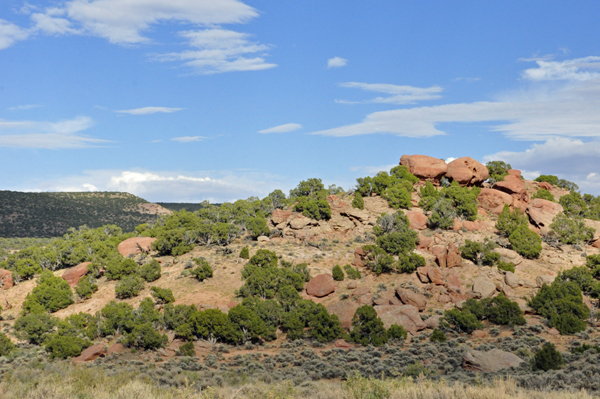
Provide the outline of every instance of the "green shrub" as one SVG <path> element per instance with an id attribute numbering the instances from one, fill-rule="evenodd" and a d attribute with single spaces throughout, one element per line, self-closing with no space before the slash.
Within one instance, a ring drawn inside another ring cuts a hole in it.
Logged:
<path id="1" fill-rule="evenodd" d="M 155 259 L 148 263 L 143 265 L 140 270 L 140 274 L 141 278 L 148 282 L 153 282 L 161 277 L 161 267 L 159 262 Z"/>
<path id="2" fill-rule="evenodd" d="M 271 232 L 266 223 L 266 219 L 264 217 L 260 217 L 250 217 L 246 223 L 246 227 L 249 232 L 251 237 L 255 239 L 262 235 L 267 235 Z"/>
<path id="3" fill-rule="evenodd" d="M 111 301 L 100 311 L 102 318 L 100 326 L 100 331 L 103 336 L 113 335 L 117 333 L 130 332 L 134 326 L 134 310 L 132 306 L 126 303 L 121 302 Z"/>
<path id="4" fill-rule="evenodd" d="M 504 176 L 508 175 L 508 170 L 512 169 L 511 165 L 506 163 L 502 161 L 491 161 L 486 164 L 487 170 L 488 168 L 489 176 L 488 180 L 491 186 L 496 182 L 504 180 Z"/>
<path id="5" fill-rule="evenodd" d="M 393 270 L 394 265 L 395 261 L 394 257 L 386 253 L 387 252 L 375 245 L 366 245 L 362 247 L 366 255 L 366 265 L 371 268 L 374 273 L 378 274 L 387 273 Z"/>
<path id="6" fill-rule="evenodd" d="M 514 273 L 515 271 L 515 264 L 511 262 L 509 262 L 499 261 L 497 264 L 497 268 L 500 270 L 506 271 Z"/>
<path id="7" fill-rule="evenodd" d="M 559 203 L 563 206 L 565 214 L 570 217 L 584 217 L 587 210 L 587 204 L 580 194 L 574 191 L 566 195 L 565 195 L 560 198 Z"/>
<path id="8" fill-rule="evenodd" d="M 388 338 L 391 340 L 403 341 L 407 338 L 408 334 L 406 330 L 401 326 L 397 324 L 392 324 L 388 330 L 387 329 Z"/>
<path id="9" fill-rule="evenodd" d="M 426 265 L 425 259 L 421 256 L 415 253 L 410 253 L 409 255 L 403 254 L 399 254 L 399 259 L 396 265 L 396 268 L 399 273 L 411 273 L 416 272 L 417 268 L 422 267 Z"/>
<path id="10" fill-rule="evenodd" d="M 90 282 L 90 278 L 87 276 L 83 276 L 75 287 L 75 291 L 80 298 L 85 299 L 89 299 L 98 289 L 97 284 Z"/>
<path id="11" fill-rule="evenodd" d="M 311 178 L 304 181 L 301 181 L 295 189 L 290 190 L 289 198 L 310 197 L 317 194 L 325 189 L 321 179 Z"/>
<path id="12" fill-rule="evenodd" d="M 542 250 L 541 239 L 537 234 L 526 227 L 519 227 L 510 234 L 509 239 L 512 249 L 525 258 L 531 259 L 539 257 Z"/>
<path id="13" fill-rule="evenodd" d="M 356 191 L 354 195 L 352 203 L 352 207 L 359 209 L 364 210 L 364 201 L 363 197 L 360 192 Z"/>
<path id="14" fill-rule="evenodd" d="M 186 342 L 178 348 L 177 353 L 178 356 L 186 356 L 191 357 L 195 356 L 195 351 L 193 342 Z"/>
<path id="15" fill-rule="evenodd" d="M 536 353 L 533 359 L 533 368 L 536 370 L 541 370 L 545 371 L 552 370 L 557 370 L 563 367 L 564 361 L 561 354 L 556 349 L 555 345 L 548 342 Z"/>
<path id="16" fill-rule="evenodd" d="M 468 334 L 478 329 L 482 329 L 484 326 L 478 319 L 475 315 L 468 310 L 451 309 L 445 311 L 444 314 L 445 320 L 451 325 L 453 325 L 456 330 L 460 332 L 464 332 Z"/>
<path id="17" fill-rule="evenodd" d="M 523 312 L 517 303 L 510 300 L 501 294 L 495 297 L 483 299 L 485 316 L 491 323 L 499 325 L 506 325 L 510 326 L 527 324 L 523 314 Z"/>
<path id="18" fill-rule="evenodd" d="M 530 198 L 534 199 L 538 198 L 543 199 L 550 201 L 555 202 L 555 199 L 553 195 L 549 190 L 545 189 L 538 189 L 534 195 Z"/>
<path id="19" fill-rule="evenodd" d="M 165 346 L 168 341 L 167 335 L 161 334 L 155 329 L 151 323 L 137 324 L 131 332 L 125 335 L 121 342 L 126 346 L 140 349 L 155 350 Z"/>
<path id="20" fill-rule="evenodd" d="M 590 345 L 585 343 L 580 346 L 571 348 L 571 353 L 577 353 L 582 354 L 589 350 L 594 350 L 595 353 L 600 353 L 600 346 L 596 345 Z"/>
<path id="21" fill-rule="evenodd" d="M 52 334 L 44 343 L 44 346 L 49 353 L 51 359 L 65 359 L 77 356 L 79 356 L 84 349 L 88 348 L 92 344 L 89 340 L 74 336 L 56 334 Z"/>
<path id="22" fill-rule="evenodd" d="M 6 334 L 0 332 L 0 356 L 7 356 L 16 348 L 15 346 L 10 339 Z"/>
<path id="23" fill-rule="evenodd" d="M 135 261 L 131 259 L 124 259 L 120 261 L 114 260 L 108 263 L 106 267 L 105 276 L 110 280 L 120 280 L 125 277 L 138 274 L 139 270 L 139 267 Z"/>
<path id="24" fill-rule="evenodd" d="M 202 258 L 197 258 L 193 260 L 198 266 L 190 272 L 200 281 L 203 281 L 209 278 L 213 277 L 213 270 L 206 259 Z"/>
<path id="25" fill-rule="evenodd" d="M 62 278 L 54 276 L 51 271 L 46 270 L 41 273 L 37 286 L 27 295 L 23 304 L 23 310 L 30 312 L 35 307 L 41 306 L 48 311 L 55 312 L 68 306 L 74 303 L 72 290 L 68 283 Z"/>
<path id="26" fill-rule="evenodd" d="M 256 340 L 260 338 L 264 338 L 268 333 L 267 327 L 264 321 L 250 308 L 240 304 L 230 309 L 228 315 L 231 324 L 233 328 L 243 340 L 245 342 L 252 340 Z"/>
<path id="27" fill-rule="evenodd" d="M 158 287 L 152 287 L 151 290 L 151 294 L 155 299 L 157 303 L 162 304 L 166 304 L 173 303 L 175 300 L 173 293 L 171 289 L 162 288 Z"/>
<path id="28" fill-rule="evenodd" d="M 343 331 L 339 318 L 333 314 L 329 314 L 325 308 L 321 306 L 320 312 L 310 318 L 308 322 L 309 332 L 310 337 L 317 340 L 319 342 L 330 342 L 336 339 L 342 335 Z"/>
<path id="29" fill-rule="evenodd" d="M 523 215 L 520 210 L 516 209 L 511 211 L 509 206 L 505 204 L 502 211 L 498 217 L 496 224 L 496 228 L 504 235 L 508 237 L 517 229 L 523 227 L 527 228 L 529 224 L 527 216 Z"/>
<path id="30" fill-rule="evenodd" d="M 332 270 L 332 275 L 334 280 L 337 281 L 343 281 L 345 276 L 344 277 L 344 273 L 342 269 L 339 265 L 335 265 Z"/>
<path id="31" fill-rule="evenodd" d="M 344 269 L 348 278 L 354 280 L 362 278 L 362 276 L 359 270 L 350 266 L 351 265 L 348 265 L 344 266 Z"/>
<path id="32" fill-rule="evenodd" d="M 312 219 L 317 220 L 329 220 L 331 217 L 331 208 L 326 198 L 315 198 L 301 197 L 296 200 L 299 201 L 295 204 L 294 209 L 297 212 L 301 212 L 305 216 Z"/>
<path id="33" fill-rule="evenodd" d="M 115 293 L 117 298 L 124 299 L 133 297 L 138 295 L 140 291 L 144 288 L 144 284 L 143 280 L 139 277 L 134 275 L 134 276 L 125 277 L 119 281 L 115 287 Z"/>
<path id="34" fill-rule="evenodd" d="M 581 244 L 589 241 L 593 239 L 595 231 L 595 229 L 586 226 L 584 220 L 580 217 L 574 217 L 570 218 L 564 214 L 557 214 L 549 227 L 560 236 L 561 243 L 566 244 Z"/>
<path id="35" fill-rule="evenodd" d="M 430 341 L 433 342 L 446 342 L 447 340 L 447 338 L 444 332 L 436 328 L 435 328 L 432 333 L 430 337 Z"/>
<path id="36" fill-rule="evenodd" d="M 352 330 L 350 334 L 352 341 L 365 346 L 372 345 L 376 347 L 384 345 L 388 340 L 388 334 L 381 320 L 378 316 L 372 305 L 365 305 L 358 308 L 352 320 Z"/>
<path id="37" fill-rule="evenodd" d="M 600 254 L 595 254 L 591 255 L 586 256 L 586 265 L 591 271 L 594 278 L 600 278 Z"/>
<path id="38" fill-rule="evenodd" d="M 446 198 L 440 198 L 432 205 L 432 213 L 429 217 L 427 221 L 428 226 L 433 229 L 438 228 L 449 230 L 454 227 L 454 219 L 458 216 L 455 208 L 450 200 Z"/>
<path id="39" fill-rule="evenodd" d="M 249 251 L 248 247 L 243 247 L 239 255 L 240 258 L 245 259 L 249 259 L 250 257 Z"/>
<path id="40" fill-rule="evenodd" d="M 427 181 L 425 186 L 420 188 L 420 194 L 421 198 L 418 204 L 423 210 L 428 211 L 432 210 L 435 203 L 440 197 L 440 193 L 433 185 L 430 181 Z"/>
<path id="41" fill-rule="evenodd" d="M 387 201 L 391 208 L 397 209 L 401 208 L 408 209 L 412 207 L 410 191 L 402 185 L 395 185 L 388 188 L 385 192 L 383 196 Z"/>
<path id="42" fill-rule="evenodd" d="M 563 281 L 559 277 L 550 285 L 543 285 L 536 295 L 530 302 L 530 306 L 539 314 L 549 320 L 548 326 L 556 328 L 561 334 L 567 335 L 576 333 L 585 330 L 587 323 L 585 322 L 589 317 L 589 311 L 587 307 L 583 302 L 581 290 L 577 283 L 570 281 Z"/>
<path id="43" fill-rule="evenodd" d="M 483 243 L 471 241 L 467 239 L 464 245 L 460 247 L 461 256 L 466 259 L 470 260 L 479 266 L 485 265 L 492 266 L 500 260 L 501 254 L 492 251 L 497 245 L 491 241 L 486 241 Z"/>
<path id="44" fill-rule="evenodd" d="M 21 317 L 15 321 L 14 328 L 17 333 L 18 338 L 25 340 L 32 344 L 40 345 L 53 330 L 57 323 L 57 319 L 46 313 L 40 314 L 29 314 Z"/>
<path id="45" fill-rule="evenodd" d="M 557 176 L 551 175 L 540 175 L 533 181 L 540 182 L 545 182 L 549 183 L 554 186 L 558 186 L 558 184 L 559 180 Z"/>

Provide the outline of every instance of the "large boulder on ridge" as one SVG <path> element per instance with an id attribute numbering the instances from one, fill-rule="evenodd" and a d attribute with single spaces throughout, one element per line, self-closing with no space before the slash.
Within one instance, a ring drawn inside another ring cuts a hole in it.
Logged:
<path id="1" fill-rule="evenodd" d="M 437 182 L 448 172 L 448 167 L 445 161 L 440 159 L 423 155 L 402 155 L 400 162 L 400 165 L 406 166 L 413 175 L 423 180 L 429 180 L 433 182 Z"/>
<path id="2" fill-rule="evenodd" d="M 88 273 L 87 266 L 92 262 L 83 262 L 67 270 L 63 273 L 62 278 L 66 281 L 72 286 L 77 284 L 84 275 Z"/>
<path id="3" fill-rule="evenodd" d="M 514 200 L 510 194 L 498 190 L 486 188 L 482 188 L 480 193 L 477 199 L 481 207 L 485 210 L 495 214 L 500 214 L 505 204 L 511 206 Z"/>
<path id="4" fill-rule="evenodd" d="M 158 239 L 150 237 L 133 237 L 123 241 L 118 245 L 117 250 L 123 257 L 127 257 L 131 255 L 135 255 L 144 252 L 148 252 L 152 251 L 151 244 Z"/>
<path id="5" fill-rule="evenodd" d="M 549 227 L 555 216 L 564 211 L 563 207 L 559 204 L 554 202 L 539 198 L 534 198 L 529 204 L 527 208 L 527 212 L 530 218 L 540 230 L 543 234 L 549 231 L 550 227 Z"/>
<path id="6" fill-rule="evenodd" d="M 319 297 L 323 297 L 335 292 L 335 284 L 332 275 L 328 274 L 320 274 L 309 281 L 306 286 L 306 290 L 307 294 L 312 296 Z"/>
<path id="7" fill-rule="evenodd" d="M 489 176 L 489 172 L 486 166 L 470 157 L 462 157 L 453 161 L 448 164 L 448 170 L 445 176 L 453 181 L 457 181 L 462 186 L 468 186 L 481 185 Z"/>

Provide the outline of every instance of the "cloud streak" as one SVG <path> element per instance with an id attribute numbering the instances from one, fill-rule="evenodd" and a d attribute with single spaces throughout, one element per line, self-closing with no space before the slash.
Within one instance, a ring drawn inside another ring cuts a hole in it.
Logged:
<path id="1" fill-rule="evenodd" d="M 285 133 L 294 131 L 298 130 L 302 128 L 302 124 L 293 123 L 289 123 L 287 124 L 279 125 L 274 127 L 262 130 L 261 129 L 258 133 L 264 134 L 275 133 Z"/>
<path id="2" fill-rule="evenodd" d="M 81 133 L 90 128 L 93 124 L 92 118 L 82 116 L 73 119 L 54 122 L 18 121 L 10 121 L 0 120 L 0 147 L 30 148 L 47 149 L 75 149 L 96 146 L 108 143 L 110 141 L 90 137 Z M 9 132 L 13 134 L 6 134 L 3 132 Z"/>
<path id="3" fill-rule="evenodd" d="M 140 115 L 148 115 L 158 113 L 171 113 L 183 110 L 183 108 L 154 107 L 150 106 L 149 107 L 137 108 L 138 109 L 120 110 L 115 111 L 113 112 L 121 114 Z"/>
<path id="4" fill-rule="evenodd" d="M 328 59 L 327 64 L 328 69 L 337 68 L 343 67 L 347 65 L 348 60 L 337 56 L 332 58 Z"/>
<path id="5" fill-rule="evenodd" d="M 3 19 L 0 19 L 0 50 L 5 49 L 11 46 L 18 41 L 26 40 L 31 36 L 29 31 Z"/>
<path id="6" fill-rule="evenodd" d="M 182 137 L 171 138 L 171 141 L 174 141 L 182 143 L 194 142 L 203 141 L 209 137 L 199 136 L 184 136 Z"/>
<path id="7" fill-rule="evenodd" d="M 388 94 L 391 96 L 385 97 L 378 97 L 370 100 L 360 101 L 334 100 L 338 103 L 347 104 L 361 104 L 370 103 L 393 104 L 409 104 L 421 101 L 441 98 L 440 93 L 444 90 L 438 86 L 426 88 L 422 88 L 404 85 L 404 86 L 380 83 L 374 84 L 355 82 L 348 82 L 342 83 L 338 86 L 345 88 L 353 88 L 371 92 L 375 92 Z"/>

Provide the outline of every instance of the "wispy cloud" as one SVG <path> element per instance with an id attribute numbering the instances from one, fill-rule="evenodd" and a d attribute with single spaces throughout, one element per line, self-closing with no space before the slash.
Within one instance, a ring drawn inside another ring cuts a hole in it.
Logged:
<path id="1" fill-rule="evenodd" d="M 171 113 L 183 110 L 183 108 L 154 107 L 150 106 L 141 108 L 125 110 L 119 110 L 113 111 L 120 114 L 141 115 L 148 115 L 158 113 Z"/>
<path id="2" fill-rule="evenodd" d="M 328 69 L 334 68 L 338 68 L 343 67 L 347 65 L 348 60 L 343 58 L 337 56 L 332 58 L 328 59 L 327 64 Z"/>
<path id="3" fill-rule="evenodd" d="M 10 121 L 0 120 L 0 147 L 34 148 L 47 149 L 69 149 L 82 148 L 101 145 L 110 141 L 90 137 L 81 133 L 90 128 L 93 124 L 91 118 L 82 116 L 73 119 L 54 122 L 20 121 Z M 16 132 L 12 134 L 4 134 L 4 132 Z"/>
<path id="4" fill-rule="evenodd" d="M 208 139 L 208 137 L 200 136 L 185 136 L 181 137 L 172 138 L 169 140 L 183 143 L 193 142 L 202 141 Z"/>
<path id="5" fill-rule="evenodd" d="M 3 19 L 0 19 L 0 50 L 5 49 L 11 46 L 18 41 L 20 41 L 28 39 L 30 35 L 30 31 L 22 28 L 14 24 Z"/>
<path id="6" fill-rule="evenodd" d="M 36 104 L 30 104 L 26 105 L 23 105 L 15 106 L 7 108 L 7 109 L 11 111 L 15 111 L 28 110 L 37 108 L 42 107 L 42 105 Z"/>
<path id="7" fill-rule="evenodd" d="M 471 83 L 476 82 L 481 80 L 481 78 L 475 77 L 458 77 L 451 80 L 456 82 L 461 81 L 465 81 L 469 83 Z"/>
<path id="8" fill-rule="evenodd" d="M 180 35 L 188 40 L 190 46 L 195 49 L 176 53 L 159 54 L 150 57 L 156 61 L 164 62 L 183 61 L 185 66 L 192 68 L 199 74 L 212 74 L 236 71 L 254 71 L 275 68 L 276 64 L 266 62 L 264 57 L 269 46 L 250 41 L 250 35 L 223 29 L 217 28 L 197 31 L 188 31 L 180 32 Z"/>
<path id="9" fill-rule="evenodd" d="M 389 94 L 391 96 L 385 97 L 379 97 L 364 101 L 334 100 L 338 103 L 345 104 L 375 103 L 390 104 L 408 104 L 426 100 L 437 99 L 441 97 L 440 93 L 444 90 L 441 87 L 437 86 L 426 88 L 413 87 L 413 86 L 387 84 L 381 83 L 374 84 L 355 82 L 349 82 L 345 83 L 341 83 L 339 87 L 360 89 L 366 91 Z"/>
<path id="10" fill-rule="evenodd" d="M 302 128 L 302 124 L 293 123 L 289 123 L 287 124 L 279 125 L 277 126 L 262 130 L 261 129 L 258 133 L 264 134 L 275 133 L 284 133 L 293 131 L 298 130 Z"/>
<path id="11" fill-rule="evenodd" d="M 489 122 L 491 131 L 500 132 L 515 140 L 543 141 L 555 137 L 600 137 L 600 78 L 595 71 L 598 66 L 598 57 L 587 58 L 561 62 L 551 67 L 537 60 L 538 68 L 528 69 L 527 75 L 535 82 L 542 80 L 554 79 L 561 80 L 550 88 L 538 89 L 535 84 L 529 89 L 507 96 L 501 101 L 485 101 L 391 110 L 372 113 L 367 115 L 362 122 L 314 132 L 312 134 L 341 137 L 370 134 L 390 134 L 407 137 L 431 137 L 446 134 L 437 127 L 443 123 L 460 123 Z"/>

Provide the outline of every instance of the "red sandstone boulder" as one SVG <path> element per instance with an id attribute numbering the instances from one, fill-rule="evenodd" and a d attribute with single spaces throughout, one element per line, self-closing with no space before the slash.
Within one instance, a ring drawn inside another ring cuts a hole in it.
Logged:
<path id="1" fill-rule="evenodd" d="M 462 186 L 466 186 L 481 185 L 489 176 L 489 171 L 484 165 L 470 157 L 462 157 L 453 161 L 448 164 L 448 170 L 445 176 L 453 181 L 457 181 Z"/>
<path id="2" fill-rule="evenodd" d="M 4 269 L 0 269 L 0 287 L 2 287 L 5 291 L 13 286 L 12 273 L 11 271 Z"/>
<path id="3" fill-rule="evenodd" d="M 63 273 L 62 278 L 68 282 L 72 286 L 77 284 L 84 275 L 88 273 L 87 266 L 92 262 L 83 262 L 78 265 L 71 268 L 67 270 Z"/>
<path id="4" fill-rule="evenodd" d="M 453 273 L 451 273 L 446 276 L 446 286 L 448 290 L 453 291 L 459 293 L 463 292 L 463 291 L 459 276 Z"/>
<path id="5" fill-rule="evenodd" d="M 275 209 L 272 214 L 271 219 L 274 225 L 277 225 L 286 221 L 292 216 L 292 212 L 283 210 L 281 209 Z"/>
<path id="6" fill-rule="evenodd" d="M 410 224 L 410 227 L 415 230 L 425 230 L 427 227 L 427 217 L 423 212 L 419 211 L 408 211 L 406 214 Z"/>
<path id="7" fill-rule="evenodd" d="M 434 245 L 432 248 L 432 253 L 436 258 L 436 262 L 440 267 L 445 268 L 447 263 L 447 248 L 443 245 Z"/>
<path id="8" fill-rule="evenodd" d="M 540 230 L 543 234 L 549 231 L 549 227 L 556 215 L 563 212 L 563 208 L 560 204 L 540 198 L 534 198 L 527 208 L 527 212 L 530 218 Z"/>
<path id="9" fill-rule="evenodd" d="M 330 314 L 335 314 L 339 319 L 343 328 L 349 331 L 352 326 L 352 319 L 356 311 L 359 307 L 358 302 L 353 300 L 345 300 L 333 303 L 326 308 Z"/>
<path id="10" fill-rule="evenodd" d="M 507 172 L 509 176 L 514 176 L 520 179 L 521 179 L 521 171 L 519 170 L 511 169 L 507 171 Z"/>
<path id="11" fill-rule="evenodd" d="M 462 257 L 458 248 L 456 244 L 452 243 L 449 243 L 447 249 L 446 267 L 450 268 L 453 267 L 457 267 L 462 266 L 462 261 L 463 263 Z"/>
<path id="12" fill-rule="evenodd" d="M 385 328 L 388 329 L 393 324 L 397 324 L 402 327 L 408 332 L 414 335 L 419 331 L 426 329 L 427 325 L 422 320 L 416 307 L 409 305 L 389 305 L 385 306 L 376 306 L 374 307 L 378 315 L 384 324 Z"/>
<path id="13" fill-rule="evenodd" d="M 419 242 L 416 247 L 421 250 L 429 250 L 430 247 L 433 241 L 431 238 L 421 234 L 418 235 Z"/>
<path id="14" fill-rule="evenodd" d="M 503 351 L 499 349 L 495 349 L 485 352 L 471 349 L 465 353 L 463 361 L 463 368 L 468 370 L 487 373 L 488 372 L 493 372 L 512 367 L 518 367 L 524 360 L 512 353 Z"/>
<path id="15" fill-rule="evenodd" d="M 546 182 L 541 182 L 539 183 L 538 184 L 538 188 L 541 189 L 545 189 L 549 191 L 550 191 L 554 188 L 553 187 L 550 183 Z"/>
<path id="16" fill-rule="evenodd" d="M 423 180 L 429 180 L 436 183 L 448 172 L 448 167 L 444 160 L 423 155 L 403 155 L 400 161 L 400 165 L 406 166 L 412 174 Z"/>
<path id="17" fill-rule="evenodd" d="M 478 231 L 482 229 L 482 223 L 479 221 L 471 222 L 473 221 L 464 220 L 466 221 L 462 221 L 462 227 L 468 230 L 469 231 Z"/>
<path id="18" fill-rule="evenodd" d="M 513 203 L 513 198 L 510 194 L 497 190 L 485 188 L 482 188 L 480 193 L 477 199 L 482 208 L 486 210 L 495 214 L 500 214 L 505 204 L 511 206 Z"/>
<path id="19" fill-rule="evenodd" d="M 151 244 L 157 239 L 150 237 L 134 237 L 125 240 L 119 244 L 117 250 L 123 257 L 127 257 L 131 255 L 135 255 L 144 252 L 151 252 Z"/>
<path id="20" fill-rule="evenodd" d="M 306 286 L 306 290 L 307 294 L 312 296 L 319 297 L 323 297 L 335 292 L 335 286 L 334 281 L 332 275 L 328 274 L 322 274 L 313 278 L 308 282 Z"/>
<path id="21" fill-rule="evenodd" d="M 100 344 L 96 344 L 86 349 L 77 357 L 73 358 L 73 362 L 81 362 L 92 361 L 105 354 L 105 349 L 104 345 Z"/>
<path id="22" fill-rule="evenodd" d="M 504 179 L 506 180 L 497 182 L 493 185 L 493 189 L 499 190 L 505 192 L 509 194 L 521 194 L 527 191 L 526 190 L 525 187 L 521 180 L 513 179 Z"/>
<path id="23" fill-rule="evenodd" d="M 354 258 L 352 265 L 356 267 L 365 267 L 365 262 L 366 254 L 363 249 L 362 247 L 359 247 L 355 249 Z"/>
<path id="24" fill-rule="evenodd" d="M 442 271 L 439 267 L 429 266 L 425 266 L 417 268 L 417 275 L 423 283 L 427 283 L 431 282 L 436 285 L 444 285 L 444 279 Z"/>
<path id="25" fill-rule="evenodd" d="M 410 290 L 401 288 L 399 287 L 396 291 L 401 301 L 406 305 L 411 305 L 416 307 L 420 311 L 424 311 L 427 305 L 427 300 L 425 296 L 414 292 Z"/>

